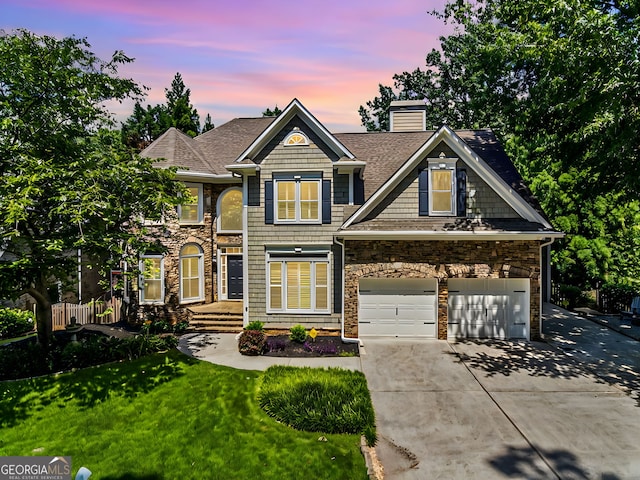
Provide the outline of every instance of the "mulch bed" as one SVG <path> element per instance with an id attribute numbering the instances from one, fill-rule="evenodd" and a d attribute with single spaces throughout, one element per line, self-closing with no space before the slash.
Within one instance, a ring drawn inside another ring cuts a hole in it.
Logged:
<path id="1" fill-rule="evenodd" d="M 309 357 L 346 356 L 359 356 L 358 343 L 344 343 L 339 336 L 319 336 L 314 340 L 308 338 L 303 344 L 291 341 L 287 335 L 269 335 L 267 339 L 267 352 L 263 355 L 278 357 Z"/>

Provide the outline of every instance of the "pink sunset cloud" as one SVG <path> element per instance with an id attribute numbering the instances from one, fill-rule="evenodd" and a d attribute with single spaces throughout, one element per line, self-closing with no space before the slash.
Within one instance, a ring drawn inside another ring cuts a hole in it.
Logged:
<path id="1" fill-rule="evenodd" d="M 176 72 L 180 72 L 191 91 L 191 99 L 203 118 L 210 113 L 216 126 L 238 116 L 258 116 L 266 107 L 285 106 L 294 97 L 298 98 L 329 128 L 338 132 L 361 129 L 357 108 L 377 94 L 378 83 L 391 84 L 393 74 L 423 66 L 425 54 L 439 45 L 438 37 L 451 29 L 427 12 L 444 8 L 445 0 L 424 1 L 420 0 L 356 0 L 347 2 L 331 0 L 304 0 L 294 3 L 282 0 L 213 0 L 185 0 L 181 2 L 158 0 L 91 2 L 76 0 L 6 0 L 0 27 L 6 30 L 20 27 L 44 34 L 86 37 L 98 55 L 109 55 L 118 49 L 137 59 L 135 63 L 124 67 L 120 72 L 149 87 L 147 102 L 152 104 L 164 101 L 164 89 L 168 87 Z M 126 105 L 113 110 L 123 120 L 130 112 Z"/>

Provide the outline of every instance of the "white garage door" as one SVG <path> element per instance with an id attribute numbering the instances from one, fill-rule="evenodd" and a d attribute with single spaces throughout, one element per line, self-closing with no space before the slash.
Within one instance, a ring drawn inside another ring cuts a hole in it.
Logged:
<path id="1" fill-rule="evenodd" d="M 359 335 L 428 337 L 437 338 L 437 279 L 361 279 L 359 283 Z"/>
<path id="2" fill-rule="evenodd" d="M 448 336 L 454 338 L 483 338 L 512 339 L 529 338 L 529 306 L 530 296 L 529 279 L 449 279 L 448 284 L 449 291 L 448 312 Z"/>

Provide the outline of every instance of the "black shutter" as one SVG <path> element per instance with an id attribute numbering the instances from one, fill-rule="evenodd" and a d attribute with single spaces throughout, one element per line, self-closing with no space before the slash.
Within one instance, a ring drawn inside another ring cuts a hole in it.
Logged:
<path id="1" fill-rule="evenodd" d="M 456 173 L 457 181 L 457 193 L 456 191 L 457 199 L 457 216 L 462 217 L 466 217 L 466 189 L 467 177 L 466 170 L 462 169 L 458 169 Z"/>
<path id="2" fill-rule="evenodd" d="M 332 204 L 331 199 L 331 180 L 322 180 L 322 224 L 331 224 L 331 208 Z"/>
<path id="3" fill-rule="evenodd" d="M 273 188 L 273 181 L 265 181 L 265 224 L 274 224 L 274 204 L 273 199 L 274 195 Z"/>
<path id="4" fill-rule="evenodd" d="M 248 186 L 248 195 L 247 204 L 250 206 L 260 206 L 260 179 L 259 172 L 254 176 L 250 176 L 247 178 Z"/>
<path id="5" fill-rule="evenodd" d="M 419 199 L 419 216 L 429 216 L 429 184 L 428 169 L 423 169 L 418 171 L 418 179 L 419 183 L 418 187 Z"/>
<path id="6" fill-rule="evenodd" d="M 364 180 L 361 178 L 359 173 L 354 172 L 353 177 L 354 199 L 354 204 L 358 205 L 362 205 L 364 202 L 365 191 L 364 188 Z"/>

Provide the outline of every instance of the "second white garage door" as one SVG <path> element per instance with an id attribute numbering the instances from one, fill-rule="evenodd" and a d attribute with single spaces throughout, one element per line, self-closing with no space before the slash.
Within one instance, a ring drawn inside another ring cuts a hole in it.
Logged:
<path id="1" fill-rule="evenodd" d="M 437 279 L 361 279 L 359 283 L 359 336 L 404 336 L 437 338 Z"/>
<path id="2" fill-rule="evenodd" d="M 448 313 L 448 336 L 455 338 L 476 338 L 517 339 L 528 338 L 529 332 L 529 319 L 530 283 L 529 279 L 476 279 L 450 279 L 448 283 L 449 292 Z"/>

